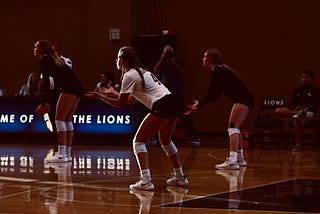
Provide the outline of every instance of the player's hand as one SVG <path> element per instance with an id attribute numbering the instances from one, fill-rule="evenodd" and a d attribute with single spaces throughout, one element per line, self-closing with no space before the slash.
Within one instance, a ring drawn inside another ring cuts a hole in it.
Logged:
<path id="1" fill-rule="evenodd" d="M 114 88 L 112 87 L 107 88 L 105 87 L 101 87 L 99 90 L 100 93 L 107 94 L 112 94 L 114 92 Z"/>
<path id="2" fill-rule="evenodd" d="M 100 99 L 101 97 L 100 93 L 99 92 L 89 91 L 90 92 L 85 94 L 85 95 L 87 98 L 94 99 Z"/>
<path id="3" fill-rule="evenodd" d="M 193 104 L 187 106 L 187 110 L 188 109 L 184 114 L 185 115 L 187 115 L 185 116 L 189 115 L 194 111 L 198 110 L 199 101 L 195 100 L 194 99 Z"/>

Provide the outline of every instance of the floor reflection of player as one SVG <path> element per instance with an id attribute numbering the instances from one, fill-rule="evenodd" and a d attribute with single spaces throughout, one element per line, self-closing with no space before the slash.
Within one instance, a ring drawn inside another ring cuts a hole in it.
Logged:
<path id="1" fill-rule="evenodd" d="M 70 162 L 67 162 L 63 163 L 49 163 L 45 164 L 45 167 L 54 170 L 53 172 L 58 175 L 58 184 L 57 189 L 56 196 L 55 200 L 46 199 L 45 203 L 45 207 L 48 212 L 48 213 L 52 214 L 67 211 L 72 213 L 72 204 L 74 197 L 74 188 L 73 190 L 71 171 L 72 163 Z M 59 204 L 63 204 L 60 211 L 59 207 Z"/>
<path id="2" fill-rule="evenodd" d="M 139 214 L 149 214 L 150 212 L 150 208 L 152 200 L 154 194 L 155 193 L 151 191 L 147 191 L 139 190 L 132 189 L 131 191 L 130 189 L 130 193 L 135 195 L 140 201 Z"/>
<path id="3" fill-rule="evenodd" d="M 188 192 L 188 189 L 184 187 L 174 186 L 167 186 L 167 191 L 168 191 L 174 196 L 173 200 L 174 199 L 173 203 L 175 204 L 174 209 L 169 213 L 175 213 L 177 214 L 181 212 L 181 208 L 184 197 Z"/>
<path id="4" fill-rule="evenodd" d="M 224 176 L 225 178 L 229 183 L 229 194 L 228 205 L 228 209 L 238 209 L 240 205 L 241 199 L 241 193 L 242 189 L 243 179 L 246 169 L 246 167 L 240 167 L 240 169 L 238 170 L 216 170 L 215 173 L 219 175 Z"/>

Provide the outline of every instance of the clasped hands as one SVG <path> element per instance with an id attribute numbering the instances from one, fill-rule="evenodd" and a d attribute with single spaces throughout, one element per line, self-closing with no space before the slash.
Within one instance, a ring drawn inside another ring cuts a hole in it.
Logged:
<path id="1" fill-rule="evenodd" d="M 111 95 L 114 93 L 114 88 L 112 87 L 108 87 L 110 88 L 101 87 L 103 88 L 100 88 L 98 92 L 94 91 L 89 91 L 89 92 L 85 94 L 85 96 L 91 99 L 100 99 L 106 96 Z"/>
<path id="2" fill-rule="evenodd" d="M 184 113 L 185 116 L 189 115 L 193 112 L 197 110 L 198 110 L 199 101 L 198 100 L 194 100 L 192 104 L 187 106 L 187 109 L 189 109 L 185 112 Z"/>

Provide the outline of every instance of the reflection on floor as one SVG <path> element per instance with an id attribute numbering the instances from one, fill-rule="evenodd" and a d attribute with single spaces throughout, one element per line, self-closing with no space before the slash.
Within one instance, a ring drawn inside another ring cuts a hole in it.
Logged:
<path id="1" fill-rule="evenodd" d="M 320 190 L 320 180 L 298 179 L 287 181 L 285 181 L 268 185 L 236 191 L 220 194 L 208 196 L 201 198 L 178 203 L 174 203 L 166 206 L 201 208 L 224 209 L 259 210 L 264 211 L 266 210 L 271 211 L 300 212 L 309 212 L 320 213 L 320 206 L 319 202 Z"/>
<path id="2" fill-rule="evenodd" d="M 271 148 L 263 149 L 247 149 L 246 154 L 248 166 L 242 167 L 238 170 L 215 170 L 214 165 L 223 161 L 228 153 L 224 139 L 208 139 L 197 149 L 186 143 L 178 144 L 182 162 L 190 184 L 186 187 L 165 186 L 165 181 L 173 170 L 160 146 L 148 146 L 151 172 L 155 186 L 155 191 L 129 191 L 129 185 L 137 181 L 139 175 L 138 168 L 131 146 L 73 146 L 73 162 L 54 164 L 44 164 L 44 158 L 54 154 L 53 146 L 34 144 L 0 144 L 0 213 L 9 213 L 128 213 L 229 213 L 235 211 L 242 213 L 259 213 L 263 212 L 274 213 L 320 213 L 320 206 L 318 202 L 320 197 L 320 156 L 318 150 L 306 149 L 299 153 L 291 153 L 290 149 L 279 150 Z"/>

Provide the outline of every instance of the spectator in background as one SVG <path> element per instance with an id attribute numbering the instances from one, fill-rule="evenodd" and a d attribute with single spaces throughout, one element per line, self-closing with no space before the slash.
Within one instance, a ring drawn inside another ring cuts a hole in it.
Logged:
<path id="1" fill-rule="evenodd" d="M 300 152 L 302 143 L 303 126 L 309 121 L 315 118 L 318 112 L 320 105 L 320 92 L 319 88 L 315 87 L 313 84 L 313 82 L 315 75 L 313 71 L 309 69 L 307 69 L 302 72 L 300 80 L 302 84 L 297 88 L 295 88 L 292 94 L 289 106 L 288 108 L 278 108 L 274 111 L 277 115 L 283 118 L 292 120 L 294 125 L 294 130 L 296 134 L 296 143 L 291 152 Z"/>
<path id="2" fill-rule="evenodd" d="M 38 73 L 34 72 L 33 72 L 29 74 L 28 78 L 27 83 L 23 84 L 20 89 L 18 93 L 15 95 L 22 96 L 36 96 L 38 92 L 38 86 L 40 79 L 40 75 Z"/>
<path id="3" fill-rule="evenodd" d="M 170 45 L 166 45 L 163 50 L 163 52 L 159 60 L 154 67 L 154 73 L 160 80 L 169 90 L 171 93 L 176 94 L 183 97 L 183 89 L 182 76 L 185 71 L 185 65 L 182 59 L 178 57 L 175 57 L 174 50 Z M 187 130 L 187 134 L 191 137 L 191 144 L 194 146 L 200 146 L 200 140 L 198 136 L 198 133 L 196 129 L 192 120 L 191 115 L 181 116 L 184 125 Z"/>
<path id="4" fill-rule="evenodd" d="M 101 73 L 100 80 L 100 82 L 98 82 L 94 91 L 99 92 L 100 89 L 103 88 L 108 88 L 106 89 L 112 88 L 117 91 L 121 90 L 120 89 L 120 85 L 117 83 L 116 82 L 113 73 L 111 71 L 108 71 Z"/>

